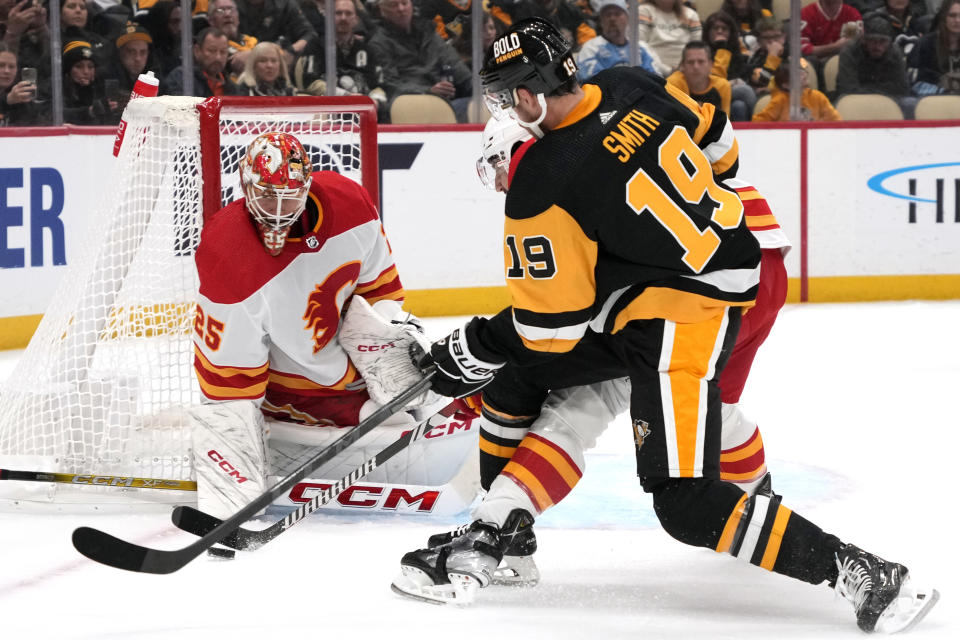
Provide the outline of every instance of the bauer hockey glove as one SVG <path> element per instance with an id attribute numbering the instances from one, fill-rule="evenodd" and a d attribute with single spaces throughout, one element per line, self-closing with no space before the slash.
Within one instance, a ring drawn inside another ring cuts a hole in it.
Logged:
<path id="1" fill-rule="evenodd" d="M 437 371 L 432 380 L 432 390 L 443 396 L 458 398 L 474 394 L 491 381 L 496 373 L 505 363 L 497 361 L 497 357 L 488 351 L 481 345 L 477 335 L 486 320 L 482 318 L 475 317 L 463 327 L 455 330 L 447 337 L 432 344 L 430 351 L 418 360 L 418 365 L 423 370 L 427 370 L 432 364 Z"/>

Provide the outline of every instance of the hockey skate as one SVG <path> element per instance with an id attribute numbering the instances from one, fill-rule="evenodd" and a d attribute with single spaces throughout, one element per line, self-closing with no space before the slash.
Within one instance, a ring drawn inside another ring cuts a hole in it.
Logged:
<path id="1" fill-rule="evenodd" d="M 907 567 L 888 561 L 848 544 L 836 554 L 838 577 L 835 587 L 835 591 L 853 604 L 859 628 L 866 632 L 894 633 L 907 630 L 920 622 L 938 600 L 940 594 L 934 589 L 916 588 L 911 584 Z"/>
<path id="2" fill-rule="evenodd" d="M 492 575 L 491 585 L 529 587 L 535 586 L 539 582 L 540 574 L 532 555 L 537 551 L 537 542 L 533 527 L 533 520 L 525 511 L 517 510 L 518 518 L 509 517 L 500 533 L 503 544 L 503 559 Z M 433 548 L 448 544 L 468 531 L 471 525 L 466 524 L 451 531 L 429 536 L 427 548 Z"/>
<path id="3" fill-rule="evenodd" d="M 459 529 L 430 539 L 442 540 L 449 535 L 449 541 L 440 545 L 406 553 L 401 560 L 401 575 L 394 580 L 390 588 L 398 594 L 432 603 L 468 605 L 474 601 L 477 590 L 490 584 L 504 556 L 504 550 L 518 534 L 530 529 L 533 519 L 526 511 L 517 509 L 511 512 L 502 528 L 490 523 L 475 521 L 464 530 Z"/>

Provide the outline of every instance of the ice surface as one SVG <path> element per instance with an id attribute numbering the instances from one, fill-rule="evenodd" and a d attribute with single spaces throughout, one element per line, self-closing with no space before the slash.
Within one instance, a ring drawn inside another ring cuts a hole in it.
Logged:
<path id="1" fill-rule="evenodd" d="M 401 555 L 458 520 L 317 513 L 261 550 L 223 562 L 202 557 L 169 576 L 137 575 L 98 565 L 76 554 L 69 541 L 73 528 L 86 524 L 150 546 L 175 549 L 193 538 L 171 527 L 167 515 L 35 515 L 0 512 L 0 637 L 28 637 L 44 640 L 338 638 L 414 639 L 468 637 L 537 639 L 544 638 L 736 639 L 859 638 L 851 607 L 824 586 L 809 586 L 705 550 L 682 546 L 660 530 L 634 475 L 629 421 L 621 417 L 588 456 L 585 478 L 568 499 L 538 521 L 540 585 L 532 589 L 487 588 L 471 608 L 443 607 L 402 599 L 388 589 Z M 787 505 L 843 539 L 908 565 L 917 581 L 936 585 L 943 599 L 911 636 L 919 638 L 960 638 L 955 517 L 960 383 L 960 301 L 788 306 L 758 356 L 743 398 L 744 409 L 759 421 L 776 487 Z M 428 333 L 437 338 L 462 319 L 427 319 Z M 7 377 L 20 352 L 0 353 L 0 379 Z"/>

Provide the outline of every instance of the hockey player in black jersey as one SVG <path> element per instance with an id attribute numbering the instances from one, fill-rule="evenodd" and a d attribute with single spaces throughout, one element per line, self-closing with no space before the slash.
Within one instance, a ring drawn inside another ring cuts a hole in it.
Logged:
<path id="1" fill-rule="evenodd" d="M 503 455 L 509 427 L 535 418 L 549 391 L 626 376 L 631 380 L 630 408 L 635 434 L 638 474 L 664 530 L 679 541 L 728 553 L 756 565 L 815 584 L 827 582 L 853 603 L 859 626 L 866 631 L 900 631 L 918 622 L 938 598 L 936 591 L 917 589 L 910 583 L 906 568 L 846 544 L 782 505 L 779 495 L 749 495 L 719 478 L 720 399 L 717 381 L 737 332 L 741 312 L 755 297 L 760 251 L 743 218 L 743 203 L 720 181 L 737 173 L 737 144 L 725 115 L 665 86 L 663 80 L 637 69 L 617 68 L 600 73 L 579 87 L 569 46 L 551 25 L 536 19 L 520 22 L 495 41 L 485 59 L 482 82 L 494 115 L 513 117 L 539 137 L 516 166 L 506 202 L 504 248 L 506 275 L 513 305 L 487 321 L 478 317 L 434 345 L 424 365 L 435 364 L 434 391 L 460 397 L 484 387 L 484 415 L 497 416 L 504 438 L 491 434 L 488 453 Z M 406 578 L 424 593 L 433 587 L 468 596 L 478 586 L 487 586 L 504 552 L 533 521 L 528 511 L 512 511 L 497 522 L 475 521 L 466 532 L 439 546 L 406 554 L 400 562 Z M 564 482 L 562 454 L 545 448 L 530 451 L 512 480 L 537 505 L 554 501 Z"/>

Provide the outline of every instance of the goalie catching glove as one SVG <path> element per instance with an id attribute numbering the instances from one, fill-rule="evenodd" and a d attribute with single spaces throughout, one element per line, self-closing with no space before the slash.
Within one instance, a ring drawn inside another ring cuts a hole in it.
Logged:
<path id="1" fill-rule="evenodd" d="M 478 333 L 486 322 L 484 318 L 475 317 L 463 327 L 455 330 L 447 337 L 432 344 L 429 352 L 419 359 L 418 365 L 424 373 L 433 365 L 436 370 L 431 387 L 434 392 L 444 396 L 458 398 L 474 394 L 491 381 L 496 373 L 505 363 L 483 347 L 478 338 Z"/>

